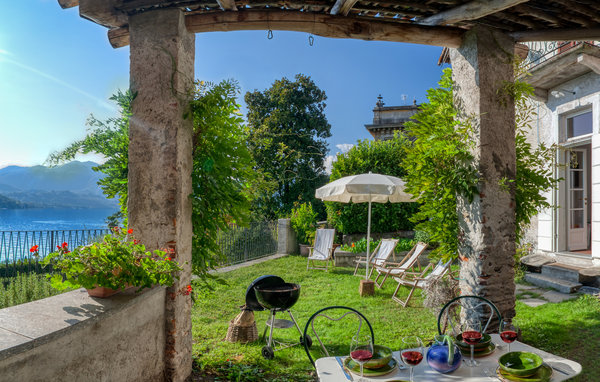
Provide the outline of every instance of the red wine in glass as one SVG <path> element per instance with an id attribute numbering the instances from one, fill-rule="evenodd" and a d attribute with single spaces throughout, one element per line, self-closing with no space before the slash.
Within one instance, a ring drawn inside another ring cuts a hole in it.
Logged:
<path id="1" fill-rule="evenodd" d="M 510 352 L 510 344 L 516 340 L 518 335 L 518 327 L 510 320 L 505 320 L 501 322 L 500 331 L 500 336 L 503 341 L 508 344 L 508 352 Z"/>
<path id="2" fill-rule="evenodd" d="M 466 331 L 462 333 L 462 337 L 464 341 L 465 342 L 470 345 L 474 345 L 480 342 L 482 338 L 482 333 L 481 333 L 477 331 Z"/>
<path id="3" fill-rule="evenodd" d="M 365 362 L 371 359 L 373 356 L 372 352 L 368 350 L 363 349 L 359 349 L 352 352 L 351 353 L 351 358 L 357 362 Z"/>
<path id="4" fill-rule="evenodd" d="M 419 337 L 415 336 L 409 336 L 402 339 L 402 349 L 400 353 L 402 359 L 404 363 L 410 367 L 410 381 L 413 381 L 414 366 L 418 365 L 422 360 L 425 349 L 422 341 Z"/>
<path id="5" fill-rule="evenodd" d="M 415 366 L 419 364 L 422 360 L 423 356 L 420 352 L 416 351 L 405 351 L 401 353 L 402 361 L 411 366 Z"/>
<path id="6" fill-rule="evenodd" d="M 471 355 L 470 360 L 466 360 L 463 362 L 467 365 L 465 366 L 474 367 L 480 363 L 474 360 L 474 345 L 480 342 L 482 338 L 481 323 L 477 322 L 473 322 L 471 323 L 467 322 L 461 326 L 462 336 L 462 340 L 467 343 L 470 347 L 470 351 Z"/>
<path id="7" fill-rule="evenodd" d="M 352 338 L 350 349 L 350 356 L 352 360 L 359 364 L 360 368 L 361 377 L 358 381 L 364 381 L 363 367 L 364 363 L 370 360 L 373 356 L 373 350 L 372 337 L 360 334 Z"/>

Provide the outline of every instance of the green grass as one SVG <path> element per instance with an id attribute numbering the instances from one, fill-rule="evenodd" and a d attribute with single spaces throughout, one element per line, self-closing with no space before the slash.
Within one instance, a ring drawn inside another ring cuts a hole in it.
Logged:
<path id="1" fill-rule="evenodd" d="M 301 284 L 301 297 L 291 310 L 302 330 L 311 315 L 319 309 L 330 305 L 343 305 L 352 307 L 365 314 L 373 326 L 376 343 L 399 349 L 402 336 L 416 334 L 431 339 L 436 333 L 436 316 L 423 306 L 420 291 L 411 301 L 410 308 L 406 310 L 390 299 L 396 284 L 388 281 L 382 290 L 377 290 L 375 296 L 361 298 L 358 293 L 360 277 L 352 276 L 353 269 L 338 268 L 327 273 L 319 270 L 306 270 L 306 257 L 290 256 L 226 273 L 222 276 L 229 285 L 216 285 L 214 291 L 206 291 L 197 295 L 192 314 L 195 364 L 202 374 L 221 374 L 228 370 L 228 365 L 256 365 L 246 373 L 262 373 L 259 379 L 299 381 L 313 379 L 314 371 L 303 348 L 299 346 L 275 352 L 275 359 L 267 362 L 261 355 L 262 341 L 245 345 L 228 343 L 225 339 L 229 323 L 240 312 L 239 307 L 244 304 L 246 288 L 257 277 L 267 274 L 276 274 L 288 282 Z M 297 330 L 293 329 L 275 330 L 274 336 L 297 343 L 299 337 Z M 254 312 L 259 334 L 262 335 L 269 312 Z M 350 339 L 341 339 L 342 330 L 328 333 L 340 339 L 336 345 L 345 349 L 350 345 Z M 255 380 L 245 376 L 239 379 L 230 377 L 221 380 Z M 286 313 L 278 313 L 276 317 L 288 318 Z"/>
<path id="2" fill-rule="evenodd" d="M 600 382 L 600 368 L 598 364 L 598 352 L 597 347 L 600 342 L 600 303 L 597 297 L 583 295 L 576 299 L 557 303 L 549 303 L 536 307 L 530 307 L 517 300 L 517 316 L 523 335 L 523 342 L 551 353 L 579 362 L 583 368 L 582 374 L 571 381 Z"/>
<path id="3" fill-rule="evenodd" d="M 423 299 L 421 291 L 417 291 L 407 308 L 403 308 L 390 299 L 396 284 L 388 281 L 382 290 L 376 289 L 375 296 L 362 298 L 358 294 L 360 277 L 352 276 L 352 269 L 338 268 L 327 273 L 317 270 L 306 270 L 306 257 L 289 256 L 229 272 L 221 275 L 228 285 L 216 285 L 213 291 L 206 290 L 196 291 L 196 301 L 192 313 L 194 348 L 195 380 L 246 381 L 314 381 L 314 369 L 302 347 L 298 346 L 276 352 L 274 360 L 268 361 L 261 357 L 262 341 L 244 345 L 225 341 L 229 322 L 239 314 L 239 307 L 244 304 L 246 288 L 257 277 L 267 274 L 278 275 L 286 281 L 300 284 L 302 288 L 300 299 L 291 309 L 302 330 L 308 319 L 318 309 L 332 305 L 343 305 L 355 308 L 364 314 L 373 325 L 376 343 L 399 349 L 402 336 L 417 335 L 429 340 L 436 334 L 437 326 L 436 313 L 422 307 Z M 596 298 L 584 296 L 574 300 L 532 308 L 517 301 L 517 313 L 526 343 L 544 350 L 582 363 L 583 373 L 573 381 L 600 381 L 600 370 L 597 366 L 597 345 L 600 341 L 600 304 Z M 274 337 L 296 343 L 299 338 L 298 332 L 293 329 L 275 330 Z M 346 353 L 350 342 L 342 336 L 343 329 L 329 331 L 329 337 L 339 339 L 334 345 Z M 269 312 L 254 312 L 260 336 L 263 332 Z M 404 287 L 400 295 L 404 297 L 408 292 Z M 284 313 L 279 313 L 276 317 L 285 318 Z"/>

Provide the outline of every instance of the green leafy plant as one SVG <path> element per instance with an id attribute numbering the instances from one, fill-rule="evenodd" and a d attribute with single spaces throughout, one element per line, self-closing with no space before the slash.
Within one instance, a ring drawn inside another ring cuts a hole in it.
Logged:
<path id="1" fill-rule="evenodd" d="M 458 257 L 459 230 L 457 210 L 457 197 L 460 196 L 470 202 L 479 191 L 480 174 L 474 165 L 473 151 L 476 140 L 470 138 L 476 133 L 469 120 L 457 118 L 459 111 L 453 101 L 453 85 L 450 69 L 445 69 L 438 88 L 428 90 L 428 103 L 423 104 L 420 111 L 406 124 L 407 134 L 411 143 L 407 148 L 403 163 L 406 170 L 407 191 L 419 199 L 419 211 L 410 219 L 417 224 L 416 228 L 427 233 L 432 241 L 439 244 L 433 253 L 446 259 Z M 516 236 L 519 241 L 530 220 L 540 209 L 551 207 L 542 194 L 555 187 L 558 181 L 552 177 L 552 170 L 555 148 L 541 144 L 534 149 L 525 139 L 536 114 L 527 99 L 533 89 L 525 83 L 518 83 L 510 87 L 509 96 L 514 98 L 516 109 L 516 175 L 514 180 L 502 179 L 501 183 L 508 187 L 514 187 L 516 206 Z"/>
<path id="2" fill-rule="evenodd" d="M 133 230 L 115 227 L 112 234 L 105 235 L 101 241 L 69 250 L 67 242 L 57 246 L 57 251 L 50 254 L 44 258 L 43 264 L 52 266 L 54 270 L 61 272 L 50 276 L 53 287 L 59 290 L 82 287 L 92 289 L 99 286 L 114 289 L 124 289 L 129 286 L 135 286 L 141 289 L 151 287 L 157 284 L 171 286 L 177 277 L 177 272 L 183 271 L 180 265 L 164 251 L 157 250 L 153 252 L 146 251 L 145 246 L 132 236 Z"/>
<path id="3" fill-rule="evenodd" d="M 312 202 L 302 203 L 296 202 L 292 210 L 290 220 L 292 227 L 297 235 L 298 241 L 302 244 L 313 244 L 317 222 L 317 214 L 313 209 Z"/>

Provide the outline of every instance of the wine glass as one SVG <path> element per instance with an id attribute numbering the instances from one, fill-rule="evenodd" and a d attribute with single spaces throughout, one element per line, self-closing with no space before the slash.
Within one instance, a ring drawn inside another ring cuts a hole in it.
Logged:
<path id="1" fill-rule="evenodd" d="M 373 348 L 372 337 L 369 335 L 362 335 L 358 334 L 352 338 L 350 349 L 350 355 L 351 359 L 360 365 L 360 369 L 361 377 L 358 381 L 367 381 L 363 378 L 364 376 L 363 369 L 364 363 L 370 360 L 373 356 Z"/>
<path id="2" fill-rule="evenodd" d="M 470 367 L 474 367 L 480 364 L 474 358 L 474 345 L 480 342 L 482 338 L 481 323 L 477 321 L 468 321 L 461 325 L 462 339 L 464 342 L 470 345 L 470 352 L 471 356 L 470 360 L 465 360 L 466 366 Z"/>
<path id="3" fill-rule="evenodd" d="M 500 336 L 503 342 L 508 343 L 508 352 L 510 352 L 510 344 L 516 340 L 518 333 L 519 329 L 517 325 L 510 319 L 506 319 L 501 322 L 500 329 Z"/>
<path id="4" fill-rule="evenodd" d="M 421 362 L 423 358 L 424 352 L 424 346 L 422 341 L 419 337 L 415 336 L 409 336 L 402 339 L 402 344 L 401 357 L 404 363 L 410 367 L 410 381 L 413 382 L 413 368 Z"/>

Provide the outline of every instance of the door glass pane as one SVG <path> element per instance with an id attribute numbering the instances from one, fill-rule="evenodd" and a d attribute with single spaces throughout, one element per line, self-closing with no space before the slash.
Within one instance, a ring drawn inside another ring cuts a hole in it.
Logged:
<path id="1" fill-rule="evenodd" d="M 583 152 L 579 151 L 572 151 L 570 152 L 569 153 L 569 167 L 572 169 L 583 169 Z"/>
<path id="2" fill-rule="evenodd" d="M 578 189 L 583 188 L 583 172 L 581 171 L 572 171 L 570 172 L 571 182 L 570 187 L 574 189 Z"/>
<path id="3" fill-rule="evenodd" d="M 583 228 L 584 227 L 583 222 L 583 210 L 573 210 L 575 211 L 571 211 L 571 229 Z"/>
<path id="4" fill-rule="evenodd" d="M 578 115 L 573 117 L 567 118 L 567 138 L 570 138 L 588 134 L 591 134 L 593 130 L 592 123 L 592 111 L 586 113 Z"/>
<path id="5" fill-rule="evenodd" d="M 583 208 L 584 205 L 583 200 L 583 190 L 579 190 L 581 191 L 571 191 L 571 207 L 572 209 L 576 209 Z"/>

